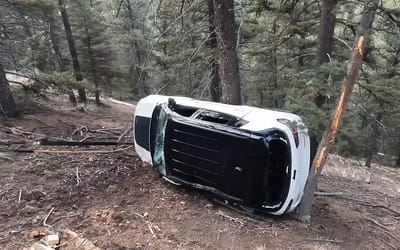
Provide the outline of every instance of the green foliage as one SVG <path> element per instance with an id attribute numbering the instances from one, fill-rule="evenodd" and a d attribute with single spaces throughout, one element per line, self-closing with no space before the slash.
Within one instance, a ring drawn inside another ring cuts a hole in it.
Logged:
<path id="1" fill-rule="evenodd" d="M 69 52 L 56 1 L 46 0 L 18 0 L 2 2 L 0 6 L 0 57 L 6 68 L 26 72 L 38 72 L 42 82 L 62 88 L 76 88 L 82 85 L 90 89 L 96 81 L 100 88 L 121 98 L 137 98 L 152 93 L 190 96 L 203 99 L 210 99 L 209 86 L 211 80 L 210 63 L 217 54 L 217 49 L 209 47 L 209 15 L 206 1 L 93 0 L 89 1 L 66 0 L 83 75 L 86 80 L 78 83 L 73 75 Z M 253 0 L 240 2 L 235 7 L 239 43 L 238 48 L 242 94 L 245 103 L 262 107 L 290 110 L 302 116 L 311 133 L 320 137 L 328 124 L 332 110 L 340 93 L 340 87 L 346 72 L 355 33 L 361 14 L 363 1 L 338 2 L 335 11 L 337 21 L 334 29 L 333 51 L 329 56 L 330 62 L 317 66 L 318 37 L 321 9 L 320 2 L 305 1 Z M 375 20 L 370 49 L 366 52 L 359 81 L 354 90 L 336 145 L 337 152 L 349 156 L 365 157 L 378 151 L 397 156 L 400 143 L 400 42 L 400 23 L 399 0 L 382 1 L 381 9 Z M 65 72 L 60 72 L 49 30 L 50 17 L 54 18 L 55 37 L 59 40 L 60 53 Z M 318 98 L 323 98 L 320 107 L 316 105 Z"/>
<path id="2" fill-rule="evenodd" d="M 57 72 L 55 71 L 49 74 L 42 74 L 40 77 L 41 80 L 48 83 L 52 84 L 57 87 L 61 89 L 76 89 L 80 87 L 86 87 L 90 86 L 90 82 L 88 80 L 84 79 L 81 81 L 77 81 L 73 72 L 71 71 Z"/>

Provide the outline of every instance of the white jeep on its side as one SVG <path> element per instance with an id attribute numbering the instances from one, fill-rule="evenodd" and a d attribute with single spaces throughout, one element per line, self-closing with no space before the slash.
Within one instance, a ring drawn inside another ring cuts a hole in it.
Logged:
<path id="1" fill-rule="evenodd" d="M 300 117 L 292 113 L 258 108 L 249 106 L 238 106 L 197 100 L 185 97 L 150 95 L 140 100 L 135 110 L 134 125 L 135 149 L 141 159 L 154 165 L 165 178 L 171 182 L 209 191 L 224 202 L 253 212 L 265 212 L 278 215 L 293 211 L 300 202 L 309 172 L 310 160 L 310 142 L 308 132 Z"/>

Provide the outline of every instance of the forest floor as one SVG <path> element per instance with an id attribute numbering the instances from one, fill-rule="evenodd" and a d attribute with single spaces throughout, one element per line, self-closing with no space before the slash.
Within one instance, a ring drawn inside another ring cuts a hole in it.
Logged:
<path id="1" fill-rule="evenodd" d="M 287 215 L 282 217 L 245 215 L 215 202 L 204 192 L 175 186 L 163 180 L 155 169 L 142 163 L 137 157 L 132 147 L 121 151 L 107 152 L 115 149 L 110 146 L 83 147 L 43 147 L 32 153 L 10 152 L 0 151 L 0 249 L 22 249 L 31 245 L 39 239 L 29 237 L 33 231 L 57 231 L 68 228 L 92 242 L 101 249 L 313 249 L 400 249 L 400 170 L 374 164 L 370 171 L 357 161 L 330 155 L 318 189 L 325 192 L 342 192 L 341 196 L 318 196 L 313 207 L 311 225 L 307 226 Z M 13 119 L 0 118 L 0 139 L 16 139 L 33 132 L 58 137 L 96 135 L 97 138 L 116 138 L 132 123 L 133 107 L 107 102 L 99 108 L 90 104 L 84 114 L 68 103 L 67 97 L 50 96 L 47 101 L 37 100 L 25 105 L 19 118 Z M 70 153 L 56 151 L 76 151 Z M 44 219 L 48 226 L 43 226 Z"/>

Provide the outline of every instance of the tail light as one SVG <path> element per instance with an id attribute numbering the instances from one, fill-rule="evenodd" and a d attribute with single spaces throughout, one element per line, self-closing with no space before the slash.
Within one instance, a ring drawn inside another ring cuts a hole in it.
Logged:
<path id="1" fill-rule="evenodd" d="M 298 130 L 297 122 L 296 121 L 292 121 L 286 118 L 281 118 L 277 119 L 277 121 L 283 124 L 284 124 L 291 129 L 294 139 L 296 147 L 296 149 L 299 145 L 299 141 Z"/>

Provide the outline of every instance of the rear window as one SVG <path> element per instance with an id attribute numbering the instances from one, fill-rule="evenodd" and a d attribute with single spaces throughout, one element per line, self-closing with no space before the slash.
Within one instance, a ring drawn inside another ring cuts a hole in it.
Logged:
<path id="1" fill-rule="evenodd" d="M 135 118 L 135 139 L 136 143 L 147 150 L 149 150 L 150 149 L 149 144 L 149 138 L 150 122 L 150 118 L 147 117 L 137 116 Z"/>

